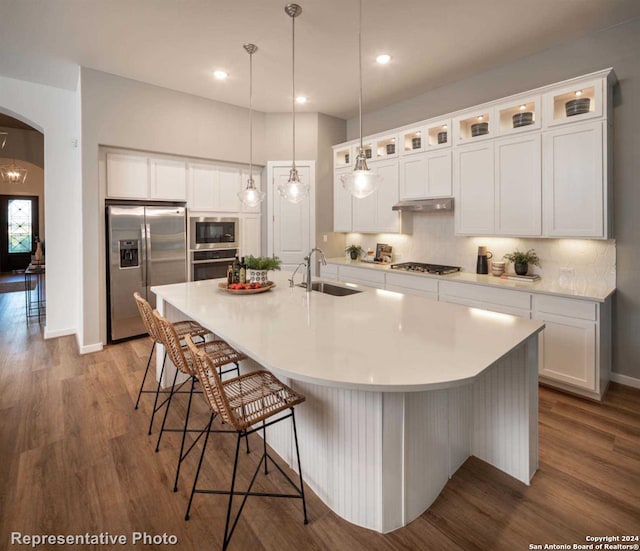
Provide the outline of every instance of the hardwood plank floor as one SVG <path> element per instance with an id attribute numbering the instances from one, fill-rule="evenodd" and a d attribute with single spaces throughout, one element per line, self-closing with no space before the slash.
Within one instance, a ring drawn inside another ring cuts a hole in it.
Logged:
<path id="1" fill-rule="evenodd" d="M 182 519 L 198 455 L 190 455 L 183 465 L 178 493 L 171 492 L 180 435 L 167 434 L 159 453 L 154 453 L 157 430 L 146 436 L 151 404 L 150 394 L 143 397 L 139 411 L 132 410 L 150 344 L 146 338 L 112 346 L 99 353 L 79 357 L 74 337 L 43 341 L 37 323 L 25 323 L 23 293 L 0 294 L 0 549 L 11 549 L 10 534 L 77 534 L 106 532 L 131 536 L 133 531 L 178 536 L 176 546 L 148 545 L 139 548 L 193 550 L 220 548 L 226 510 L 225 497 L 196 495 L 189 523 Z M 298 500 L 249 499 L 229 549 L 284 550 L 525 550 L 532 544 L 584 544 L 586 535 L 640 535 L 640 391 L 613 383 L 602 405 L 540 388 L 540 468 L 529 488 L 474 457 L 469 459 L 455 474 L 431 508 L 410 525 L 385 536 L 351 525 L 335 515 L 313 493 L 308 492 L 309 525 L 304 526 Z M 228 484 L 234 448 L 234 438 L 215 435 L 215 445 L 209 445 L 201 478 L 204 484 L 220 487 Z M 260 439 L 252 437 L 253 452 L 241 462 L 240 481 L 246 485 L 258 455 Z M 209 416 L 203 400 L 196 396 L 193 426 L 202 426 Z M 276 474 L 259 481 L 264 490 L 286 488 Z M 182 395 L 169 421 L 176 427 L 182 418 L 186 401 Z M 132 547 L 87 545 L 73 549 L 103 549 Z M 40 545 L 37 549 L 62 549 L 58 546 Z"/>

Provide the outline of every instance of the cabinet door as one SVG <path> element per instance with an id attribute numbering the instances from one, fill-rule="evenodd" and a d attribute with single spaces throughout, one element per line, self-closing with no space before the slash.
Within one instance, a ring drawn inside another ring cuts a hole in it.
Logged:
<path id="1" fill-rule="evenodd" d="M 405 200 L 452 196 L 452 177 L 451 150 L 424 153 L 401 158 L 399 162 L 399 185 L 400 199 Z"/>
<path id="2" fill-rule="evenodd" d="M 392 206 L 398 201 L 398 159 L 387 160 L 370 163 L 370 168 L 382 177 L 377 190 L 372 194 L 362 199 L 353 199 L 353 231 L 376 233 L 395 233 L 399 231 L 400 222 L 399 213 L 392 210 Z"/>
<path id="3" fill-rule="evenodd" d="M 345 190 L 342 184 L 341 176 L 352 171 L 351 168 L 337 170 L 334 172 L 333 205 L 333 211 L 334 215 L 333 226 L 334 232 L 352 232 L 352 197 L 350 193 Z"/>
<path id="4" fill-rule="evenodd" d="M 107 197 L 114 198 L 147 199 L 149 194 L 149 181 L 148 158 L 143 156 L 129 155 L 117 153 L 107 153 Z"/>
<path id="5" fill-rule="evenodd" d="M 246 256 L 250 255 L 257 256 L 261 256 L 261 219 L 260 215 L 246 215 L 241 220 L 241 255 Z"/>
<path id="6" fill-rule="evenodd" d="M 542 189 L 541 166 L 541 139 L 539 134 L 507 139 L 495 142 L 495 198 L 496 202 L 495 223 L 495 234 L 530 236 L 540 236 L 542 229 Z"/>
<path id="7" fill-rule="evenodd" d="M 400 200 L 407 200 L 425 198 L 427 194 L 428 165 L 427 154 L 423 153 L 407 157 L 401 158 L 399 162 L 400 177 L 399 188 Z"/>
<path id="8" fill-rule="evenodd" d="M 427 166 L 427 191 L 426 198 L 441 197 L 447 197 L 452 195 L 452 165 L 451 150 L 431 152 L 426 154 Z"/>
<path id="9" fill-rule="evenodd" d="M 217 181 L 218 177 L 215 167 L 211 165 L 203 165 L 189 164 L 189 194 L 188 205 L 191 210 L 215 210 L 217 201 L 218 189 Z"/>
<path id="10" fill-rule="evenodd" d="M 150 198 L 160 200 L 176 200 L 185 201 L 187 196 L 187 182 L 186 162 L 166 159 L 151 159 L 150 161 Z"/>
<path id="11" fill-rule="evenodd" d="M 234 167 L 217 167 L 218 177 L 218 204 L 215 209 L 221 211 L 239 212 L 241 209 L 241 203 L 238 197 L 238 193 L 241 188 L 241 169 Z"/>
<path id="12" fill-rule="evenodd" d="M 596 323 L 591 321 L 572 318 L 543 313 L 535 313 L 533 318 L 545 322 L 545 327 L 540 340 L 540 352 L 542 360 L 540 364 L 540 374 L 551 379 L 593 391 L 596 390 L 595 374 L 596 370 Z"/>
<path id="13" fill-rule="evenodd" d="M 544 134 L 543 142 L 544 190 L 544 235 L 551 237 L 604 237 L 604 218 L 603 205 L 606 175 L 603 170 L 603 135 L 602 122 L 566 126 Z"/>
<path id="14" fill-rule="evenodd" d="M 494 145 L 489 141 L 478 145 L 459 147 L 454 152 L 454 185 L 456 234 L 487 235 L 494 233 Z"/>
<path id="15" fill-rule="evenodd" d="M 376 207 L 376 223 L 375 232 L 395 233 L 399 231 L 400 227 L 400 214 L 396 211 L 392 210 L 393 205 L 398 202 L 398 159 L 376 163 L 373 168 L 382 178 L 378 190 L 372 195 L 377 196 Z"/>

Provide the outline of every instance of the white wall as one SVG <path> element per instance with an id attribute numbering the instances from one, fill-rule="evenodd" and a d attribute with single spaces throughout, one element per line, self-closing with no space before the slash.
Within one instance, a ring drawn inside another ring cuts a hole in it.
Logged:
<path id="1" fill-rule="evenodd" d="M 26 123 L 43 133 L 45 137 L 44 152 L 44 169 L 46 204 L 45 229 L 47 237 L 47 315 L 45 331 L 45 338 L 74 333 L 78 327 L 79 311 L 78 293 L 80 286 L 79 260 L 81 256 L 80 238 L 82 217 L 80 203 L 80 157 L 77 145 L 80 129 L 78 114 L 79 97 L 77 92 L 0 76 L 0 111 Z"/>
<path id="2" fill-rule="evenodd" d="M 640 299 L 640 233 L 639 229 L 640 195 L 639 177 L 640 173 L 640 72 L 638 57 L 640 50 L 640 18 L 567 43 L 561 44 L 514 62 L 499 66 L 469 78 L 365 115 L 363 127 L 366 135 L 452 111 L 613 66 L 619 79 L 619 85 L 614 94 L 614 212 L 617 262 L 617 291 L 614 297 L 613 346 L 614 372 L 640 379 Z M 348 139 L 357 138 L 359 121 L 355 118 L 348 121 L 347 129 Z M 437 238 L 425 228 L 425 234 L 418 236 L 414 230 L 414 236 L 424 240 Z M 602 251 L 608 248 L 592 244 L 587 246 Z M 532 240 L 524 240 L 524 246 Z"/>

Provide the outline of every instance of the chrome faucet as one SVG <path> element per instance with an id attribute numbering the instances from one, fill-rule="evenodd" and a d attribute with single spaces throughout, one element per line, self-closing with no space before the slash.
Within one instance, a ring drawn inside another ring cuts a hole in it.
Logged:
<path id="1" fill-rule="evenodd" d="M 312 292 L 311 269 L 311 258 L 314 252 L 319 253 L 322 265 L 327 265 L 326 258 L 322 250 L 318 248 L 313 248 L 308 255 L 304 258 L 306 265 L 307 274 L 306 283 L 306 292 Z"/>
<path id="2" fill-rule="evenodd" d="M 301 262 L 303 263 L 299 263 L 297 267 L 296 267 L 288 281 L 289 281 L 289 285 L 291 288 L 294 287 L 294 278 L 301 266 L 306 266 L 306 262 Z M 303 273 L 303 277 L 304 279 L 304 275 Z"/>

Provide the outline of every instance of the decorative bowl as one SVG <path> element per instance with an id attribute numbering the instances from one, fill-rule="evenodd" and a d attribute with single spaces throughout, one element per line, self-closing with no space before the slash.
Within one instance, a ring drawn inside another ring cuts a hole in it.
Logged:
<path id="1" fill-rule="evenodd" d="M 488 134 L 489 132 L 489 128 L 488 122 L 483 122 L 479 123 L 471 124 L 471 133 L 472 137 L 475 137 Z"/>
<path id="2" fill-rule="evenodd" d="M 565 104 L 566 116 L 568 117 L 576 115 L 583 114 L 589 112 L 590 108 L 590 98 L 579 98 L 569 101 Z"/>
<path id="3" fill-rule="evenodd" d="M 512 118 L 513 122 L 513 128 L 516 128 L 526 126 L 533 124 L 533 112 L 520 112 L 515 114 L 514 114 Z"/>

